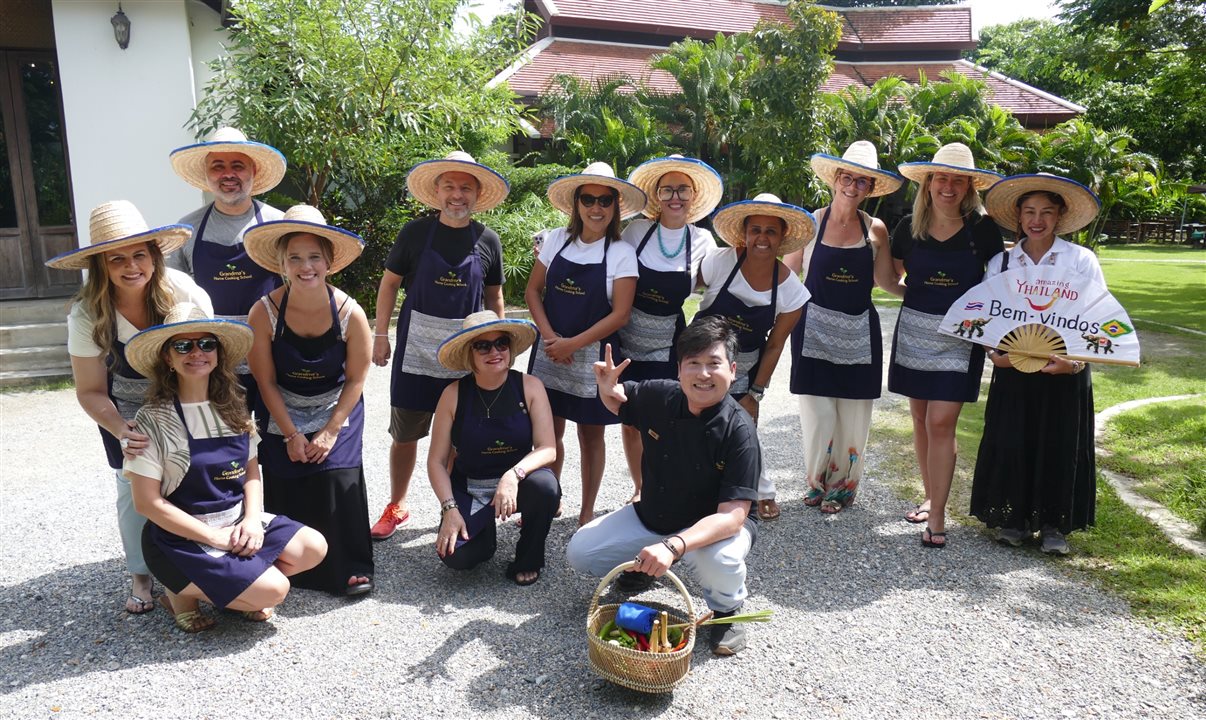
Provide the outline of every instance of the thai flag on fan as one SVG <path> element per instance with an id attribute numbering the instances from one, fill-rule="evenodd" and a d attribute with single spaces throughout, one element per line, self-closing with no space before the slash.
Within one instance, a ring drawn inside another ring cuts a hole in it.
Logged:
<path id="1" fill-rule="evenodd" d="M 970 302 L 965 305 L 964 310 L 970 311 L 977 310 L 982 310 L 984 306 L 982 302 L 974 301 L 975 302 Z"/>

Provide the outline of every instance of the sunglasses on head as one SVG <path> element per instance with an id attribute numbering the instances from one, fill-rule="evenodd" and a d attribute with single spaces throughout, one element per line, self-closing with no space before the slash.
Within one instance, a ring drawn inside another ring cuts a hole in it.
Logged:
<path id="1" fill-rule="evenodd" d="M 864 177 L 856 178 L 848 174 L 842 173 L 837 175 L 837 180 L 842 187 L 847 187 L 853 184 L 858 191 L 863 192 L 871 190 L 875 184 L 875 180 Z"/>
<path id="2" fill-rule="evenodd" d="M 611 206 L 615 200 L 615 195 L 611 194 L 596 196 L 584 193 L 580 193 L 578 199 L 584 207 L 591 207 L 598 203 L 600 207 L 607 208 Z"/>
<path id="3" fill-rule="evenodd" d="M 209 338 L 191 339 L 184 339 L 174 340 L 170 342 L 170 347 L 177 353 L 181 355 L 186 355 L 192 351 L 194 345 L 204 353 L 212 353 L 218 348 L 219 342 L 216 338 L 208 337 Z"/>
<path id="4" fill-rule="evenodd" d="M 501 351 L 510 349 L 511 345 L 511 337 L 508 335 L 503 335 L 493 340 L 477 340 L 471 343 L 472 349 L 478 353 L 483 355 L 488 354 L 493 350 Z"/>

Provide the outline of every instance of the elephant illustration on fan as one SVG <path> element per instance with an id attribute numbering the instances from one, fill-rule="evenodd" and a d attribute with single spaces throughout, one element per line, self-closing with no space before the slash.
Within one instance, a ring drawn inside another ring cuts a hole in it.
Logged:
<path id="1" fill-rule="evenodd" d="M 977 337 L 984 337 L 983 328 L 991 319 L 978 318 L 973 320 L 969 319 L 963 320 L 956 325 L 955 332 L 958 336 L 968 338 Z"/>
<path id="2" fill-rule="evenodd" d="M 1082 333 L 1082 338 L 1087 342 L 1086 349 L 1092 349 L 1095 354 L 1112 354 L 1114 343 L 1109 337 L 1087 334 L 1089 333 Z"/>

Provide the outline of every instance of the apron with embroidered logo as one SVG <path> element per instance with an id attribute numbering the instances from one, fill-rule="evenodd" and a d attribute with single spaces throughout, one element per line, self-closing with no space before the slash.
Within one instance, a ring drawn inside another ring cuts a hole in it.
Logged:
<path id="1" fill-rule="evenodd" d="M 603 239 L 603 259 L 598 263 L 578 263 L 565 259 L 562 254 L 575 238 L 567 238 L 565 244 L 558 250 L 547 271 L 543 306 L 550 325 L 562 337 L 572 337 L 588 329 L 608 315 L 612 308 L 606 292 L 608 240 Z M 528 371 L 542 380 L 546 387 L 553 414 L 580 424 L 595 425 L 617 424 L 619 418 L 609 411 L 598 398 L 593 363 L 602 359 L 604 343 L 610 343 L 614 349 L 620 344 L 615 334 L 576 351 L 570 364 L 555 363 L 546 355 L 540 337 L 533 347 Z"/>
<path id="2" fill-rule="evenodd" d="M 626 357 L 632 361 L 623 374 L 625 380 L 638 381 L 650 379 L 673 379 L 678 375 L 673 345 L 686 324 L 682 307 L 693 288 L 690 229 L 685 225 L 684 230 L 688 235 L 685 245 L 686 271 L 655 271 L 640 263 L 640 255 L 658 228 L 656 221 L 644 236 L 636 251 L 639 275 L 629 323 L 619 330 L 621 349 L 616 355 L 616 362 Z"/>
<path id="3" fill-rule="evenodd" d="M 135 415 L 145 402 L 151 382 L 132 368 L 126 361 L 125 350 L 126 345 L 116 339 L 116 325 L 113 332 L 114 340 L 113 349 L 107 361 L 107 392 L 123 420 L 132 421 Z M 119 440 L 103 427 L 98 426 L 109 465 L 112 469 L 121 469 L 124 460 Z"/>
<path id="4" fill-rule="evenodd" d="M 738 351 L 736 377 L 728 394 L 738 397 L 745 395 L 749 390 L 749 386 L 756 375 L 769 334 L 775 323 L 777 315 L 777 295 L 779 283 L 779 273 L 777 260 L 772 280 L 771 297 L 769 305 L 749 306 L 729 292 L 729 287 L 746 259 L 746 251 L 742 249 L 732 270 L 708 309 L 699 311 L 698 316 L 720 315 L 726 317 L 738 334 Z"/>
<path id="5" fill-rule="evenodd" d="M 462 322 L 465 317 L 483 308 L 484 290 L 484 274 L 476 249 L 478 234 L 475 229 L 472 249 L 458 265 L 450 265 L 432 246 L 439 220 L 436 216 L 431 222 L 426 241 L 400 312 L 397 327 L 397 339 L 391 383 L 391 406 L 416 411 L 433 411 L 444 388 L 452 381 L 462 376 L 463 372 L 444 368 L 437 360 L 437 348 L 446 338 L 462 329 Z"/>
<path id="6" fill-rule="evenodd" d="M 871 291 L 874 285 L 874 261 L 866 224 L 861 211 L 858 216 L 864 242 L 863 246 L 838 248 L 822 243 L 829 216 L 827 211 L 822 218 L 805 279 L 810 298 L 792 335 L 791 393 L 852 399 L 872 399 L 880 397 L 882 380 L 882 343 L 879 317 L 871 301 Z"/>
<path id="7" fill-rule="evenodd" d="M 224 550 L 176 535 L 153 524 L 149 526 L 150 538 L 179 571 L 200 588 L 216 607 L 225 608 L 255 582 L 278 558 L 288 543 L 301 528 L 300 524 L 284 516 L 261 513 L 264 530 L 263 547 L 251 557 L 241 557 Z M 194 438 L 185 422 L 178 399 L 174 406 L 188 437 L 190 465 L 179 486 L 166 498 L 175 506 L 212 528 L 228 528 L 238 523 L 243 517 L 243 484 L 246 478 L 249 444 L 249 434 L 212 438 Z"/>
<path id="8" fill-rule="evenodd" d="M 972 248 L 970 227 L 966 221 L 961 231 L 945 242 L 958 244 L 948 249 L 936 249 L 917 243 L 905 261 L 906 291 L 893 338 L 892 359 L 889 369 L 889 390 L 916 399 L 961 402 L 974 402 L 978 396 L 984 353 L 980 346 L 938 333 L 937 329 L 950 305 L 983 278 L 984 267 Z"/>

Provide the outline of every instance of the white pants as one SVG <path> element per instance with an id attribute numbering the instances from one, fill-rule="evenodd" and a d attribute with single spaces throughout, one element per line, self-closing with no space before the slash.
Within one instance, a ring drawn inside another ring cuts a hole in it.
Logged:
<path id="1" fill-rule="evenodd" d="M 634 505 L 629 504 L 580 528 L 571 539 L 566 549 L 568 561 L 575 570 L 596 577 L 602 577 L 622 563 L 633 560 L 642 548 L 658 542 L 668 536 L 649 531 L 639 520 Z M 745 559 L 753 545 L 753 537 L 744 526 L 735 536 L 686 553 L 680 562 L 694 577 L 699 584 L 708 607 L 716 612 L 731 612 L 740 607 L 747 595 Z"/>
<path id="2" fill-rule="evenodd" d="M 119 468 L 116 472 L 116 487 L 117 493 L 116 506 L 120 533 L 128 571 L 134 574 L 150 574 L 144 559 L 141 542 L 143 527 L 147 520 L 135 510 L 130 481 L 124 476 Z"/>
<path id="3" fill-rule="evenodd" d="M 863 456 L 868 438 L 874 400 L 868 399 L 851 399 L 801 395 L 799 399 L 801 429 L 808 491 L 806 498 L 821 498 L 826 502 L 848 505 L 855 499 L 864 468 Z"/>

